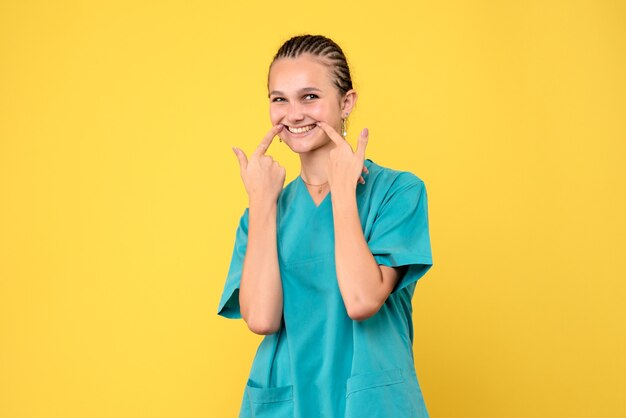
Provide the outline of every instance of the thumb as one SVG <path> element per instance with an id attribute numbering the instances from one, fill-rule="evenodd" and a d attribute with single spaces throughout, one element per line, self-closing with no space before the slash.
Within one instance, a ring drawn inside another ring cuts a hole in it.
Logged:
<path id="1" fill-rule="evenodd" d="M 240 170 L 246 170 L 247 168 L 248 161 L 246 156 L 244 152 L 240 149 L 235 147 L 232 147 L 233 151 L 237 157 L 240 166 Z"/>

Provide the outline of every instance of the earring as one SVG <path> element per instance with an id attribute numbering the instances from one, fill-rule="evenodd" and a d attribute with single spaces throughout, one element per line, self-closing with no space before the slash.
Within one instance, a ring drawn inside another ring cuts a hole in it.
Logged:
<path id="1" fill-rule="evenodd" d="M 341 136 L 345 137 L 348 136 L 348 131 L 346 128 L 346 119 L 350 113 L 346 113 L 346 117 L 342 119 L 341 120 Z"/>
<path id="2" fill-rule="evenodd" d="M 345 121 L 349 115 L 349 112 L 346 112 L 345 116 L 342 120 L 341 129 L 341 134 L 344 139 L 347 135 L 347 131 Z"/>

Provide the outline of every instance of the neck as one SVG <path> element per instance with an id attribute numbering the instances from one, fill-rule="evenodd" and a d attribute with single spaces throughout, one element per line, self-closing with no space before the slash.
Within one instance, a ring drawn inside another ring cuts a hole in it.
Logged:
<path id="1" fill-rule="evenodd" d="M 326 171 L 326 166 L 329 156 L 329 152 L 335 145 L 331 142 L 326 145 L 309 152 L 300 154 L 301 166 L 301 175 L 306 182 L 313 184 L 322 184 L 328 181 L 328 177 Z"/>

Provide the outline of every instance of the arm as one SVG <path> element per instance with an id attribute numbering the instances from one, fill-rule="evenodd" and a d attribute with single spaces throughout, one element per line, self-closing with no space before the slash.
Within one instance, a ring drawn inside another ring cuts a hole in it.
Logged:
<path id="1" fill-rule="evenodd" d="M 252 332 L 263 335 L 274 333 L 279 329 L 282 316 L 283 301 L 282 294 L 282 287 L 278 263 L 276 233 L 276 202 L 266 203 L 260 202 L 256 205 L 250 202 L 249 211 L 249 221 L 248 242 L 243 267 L 239 296 L 242 317 Z"/>
<path id="2" fill-rule="evenodd" d="M 349 316 L 355 320 L 364 320 L 374 315 L 381 307 L 395 286 L 401 272 L 394 268 L 378 265 L 369 249 L 364 237 L 358 213 L 355 192 L 348 189 L 342 192 L 336 191 L 332 196 L 335 237 L 335 253 L 337 277 L 340 290 Z"/>
<path id="3" fill-rule="evenodd" d="M 270 334 L 278 331 L 282 319 L 283 301 L 282 285 L 278 263 L 276 229 L 277 200 L 285 180 L 285 169 L 265 153 L 273 138 L 281 129 L 283 125 L 275 125 L 248 160 L 244 152 L 238 148 L 233 149 L 239 161 L 241 176 L 249 197 L 249 221 L 247 246 L 243 264 L 239 294 L 239 303 L 242 317 L 252 332 L 263 335 Z"/>
<path id="4" fill-rule="evenodd" d="M 327 170 L 331 191 L 335 237 L 335 259 L 338 284 L 349 316 L 356 320 L 364 320 L 375 314 L 380 308 L 390 294 L 402 273 L 402 270 L 384 266 L 379 266 L 369 249 L 364 237 L 358 213 L 356 198 L 356 186 L 358 182 L 365 183 L 360 174 L 365 170 L 364 165 L 365 150 L 368 139 L 368 130 L 364 129 L 359 139 L 357 150 L 353 152 L 349 144 L 329 125 L 324 122 L 317 123 L 335 144 L 335 148 L 330 151 Z"/>

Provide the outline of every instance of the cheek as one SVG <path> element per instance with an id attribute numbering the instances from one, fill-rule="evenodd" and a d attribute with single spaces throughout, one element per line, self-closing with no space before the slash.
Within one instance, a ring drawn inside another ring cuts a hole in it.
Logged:
<path id="1" fill-rule="evenodd" d="M 331 113 L 327 106 L 321 105 L 311 105 L 307 110 L 307 115 L 316 120 L 329 121 L 327 120 L 331 117 Z"/>
<path id="2" fill-rule="evenodd" d="M 270 119 L 272 123 L 272 125 L 274 125 L 280 121 L 284 116 L 284 111 L 283 111 L 279 108 L 275 106 L 270 105 Z"/>

